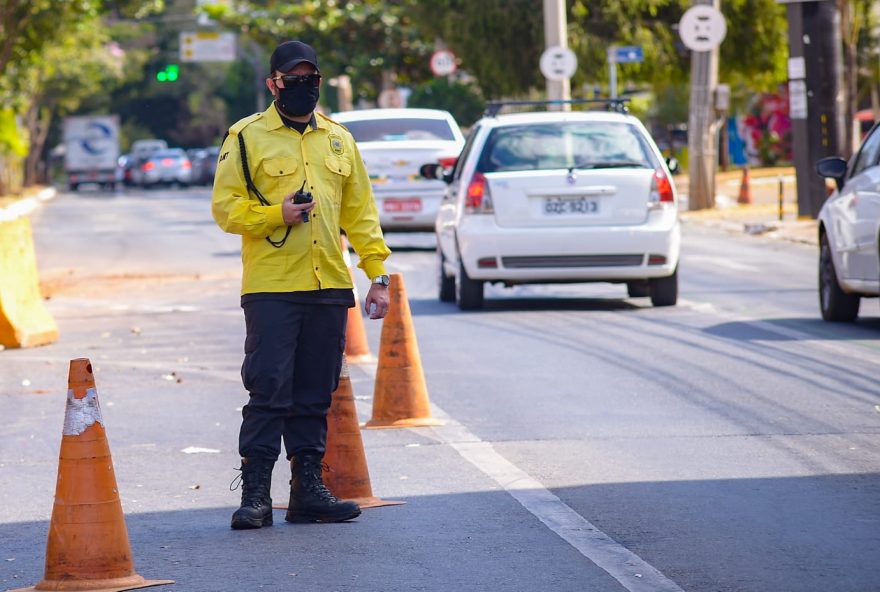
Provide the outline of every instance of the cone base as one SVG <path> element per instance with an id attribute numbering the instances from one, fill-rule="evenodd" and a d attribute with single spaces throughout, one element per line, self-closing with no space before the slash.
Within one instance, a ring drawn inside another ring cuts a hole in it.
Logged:
<path id="1" fill-rule="evenodd" d="M 346 498 L 339 498 L 343 501 L 352 501 L 358 504 L 361 509 L 380 507 L 386 506 L 405 505 L 407 502 L 392 500 L 384 500 L 380 498 L 370 496 L 372 497 Z M 288 510 L 288 506 L 273 505 L 273 510 Z"/>
<path id="2" fill-rule="evenodd" d="M 428 416 L 421 418 L 408 418 L 395 420 L 371 419 L 360 427 L 366 429 L 392 429 L 418 427 L 443 426 L 446 423 Z"/>
<path id="3" fill-rule="evenodd" d="M 353 501 L 358 504 L 360 508 L 364 509 L 388 506 L 405 505 L 406 501 L 386 500 L 375 497 L 362 497 L 360 498 L 348 498 L 347 501 Z"/>
<path id="4" fill-rule="evenodd" d="M 172 580 L 146 580 L 139 575 L 129 576 L 130 577 L 98 580 L 44 580 L 32 587 L 12 590 L 8 592 L 72 591 L 77 592 L 119 592 L 176 583 Z"/>

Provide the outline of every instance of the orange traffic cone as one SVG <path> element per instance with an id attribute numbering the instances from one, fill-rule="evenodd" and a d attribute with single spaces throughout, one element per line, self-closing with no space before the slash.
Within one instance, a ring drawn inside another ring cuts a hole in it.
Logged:
<path id="1" fill-rule="evenodd" d="M 347 318 L 345 354 L 352 363 L 365 363 L 373 361 L 366 335 L 365 327 L 356 286 L 354 290 L 355 298 L 355 306 L 348 309 Z M 354 286 L 355 279 L 346 239 L 343 235 L 340 238 L 343 255 Z"/>
<path id="2" fill-rule="evenodd" d="M 737 203 L 742 204 L 752 204 L 752 198 L 750 186 L 749 167 L 745 166 L 743 170 L 742 180 Z"/>
<path id="3" fill-rule="evenodd" d="M 402 276 L 398 274 L 391 274 L 389 287 L 390 307 L 382 327 L 378 365 L 374 389 L 374 399 L 371 419 L 366 423 L 365 428 L 398 428 L 443 425 L 443 423 L 431 417 L 429 400 L 417 342 L 412 322 L 411 313 Z"/>
<path id="4" fill-rule="evenodd" d="M 124 518 L 90 362 L 85 358 L 70 361 L 67 401 L 61 446 L 55 498 L 48 537 L 44 579 L 34 587 L 11 592 L 22 592 L 34 590 L 114 592 L 175 583 L 171 580 L 146 580 L 135 572 Z"/>
<path id="5" fill-rule="evenodd" d="M 363 443 L 360 430 L 348 367 L 345 357 L 338 387 L 332 394 L 332 401 L 328 416 L 328 429 L 323 476 L 324 482 L 333 495 L 341 499 L 353 500 L 362 508 L 367 508 L 402 504 L 406 502 L 384 500 L 373 496 Z"/>

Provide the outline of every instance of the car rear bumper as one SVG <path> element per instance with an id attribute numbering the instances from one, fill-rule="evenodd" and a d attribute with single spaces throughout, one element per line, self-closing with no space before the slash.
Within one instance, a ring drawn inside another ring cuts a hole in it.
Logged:
<path id="1" fill-rule="evenodd" d="M 379 214 L 380 227 L 387 230 L 433 231 L 438 210 L 443 196 L 443 191 L 375 191 L 374 193 Z"/>
<path id="2" fill-rule="evenodd" d="M 475 280 L 511 282 L 626 281 L 670 276 L 676 270 L 680 254 L 681 232 L 676 212 L 653 212 L 645 225 L 628 226 L 561 228 L 499 228 L 490 216 L 471 216 L 461 221 L 458 228 L 457 239 L 460 256 L 468 276 Z"/>

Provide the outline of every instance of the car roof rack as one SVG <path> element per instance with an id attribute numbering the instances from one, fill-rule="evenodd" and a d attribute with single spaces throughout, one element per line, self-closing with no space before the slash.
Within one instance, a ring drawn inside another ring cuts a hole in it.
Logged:
<path id="1" fill-rule="evenodd" d="M 603 98 L 601 99 L 581 99 L 559 100 L 512 101 L 491 101 L 487 103 L 484 116 L 489 117 L 496 117 L 502 108 L 509 107 L 540 106 L 569 105 L 578 105 L 583 104 L 604 105 L 606 111 L 611 111 L 624 114 L 629 112 L 626 103 L 631 100 L 628 98 Z"/>

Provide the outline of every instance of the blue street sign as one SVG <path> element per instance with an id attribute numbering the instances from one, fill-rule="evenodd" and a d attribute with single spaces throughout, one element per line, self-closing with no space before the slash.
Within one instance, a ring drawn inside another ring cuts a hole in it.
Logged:
<path id="1" fill-rule="evenodd" d="M 642 47 L 636 46 L 623 46 L 614 48 L 614 61 L 617 63 L 640 63 L 644 61 L 644 55 Z"/>

